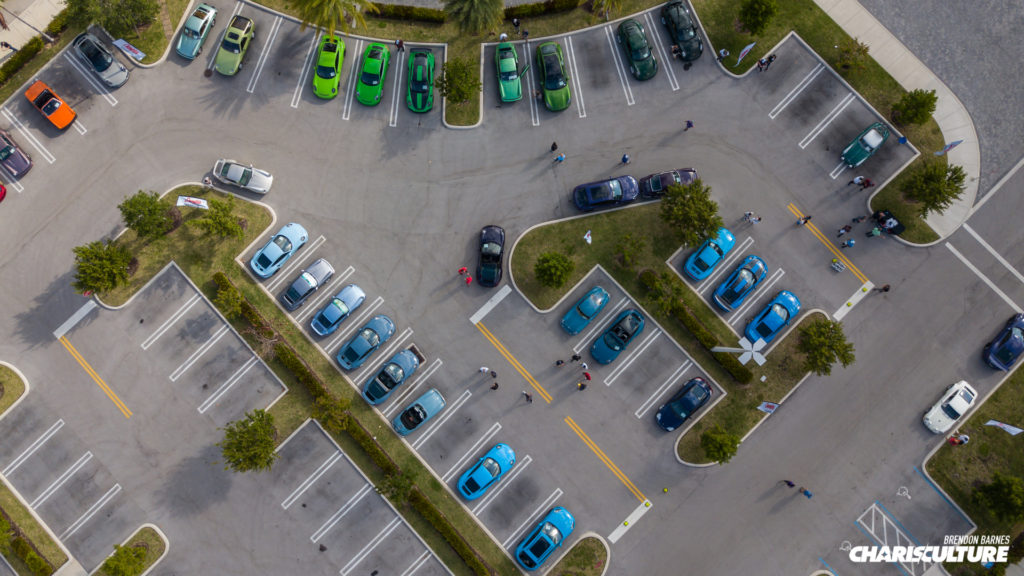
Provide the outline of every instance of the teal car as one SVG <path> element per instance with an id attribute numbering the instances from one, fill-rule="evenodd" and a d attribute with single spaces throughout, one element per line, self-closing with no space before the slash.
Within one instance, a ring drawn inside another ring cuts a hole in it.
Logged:
<path id="1" fill-rule="evenodd" d="M 389 49 L 383 43 L 370 43 L 365 50 L 356 90 L 357 101 L 367 106 L 376 106 L 380 101 L 383 94 L 383 84 L 389 64 L 390 58 Z"/>
<path id="2" fill-rule="evenodd" d="M 332 99 L 337 95 L 341 78 L 340 73 L 344 57 L 345 49 L 344 42 L 338 37 L 331 35 L 324 35 L 320 42 L 316 58 L 313 79 L 313 90 L 315 95 L 322 99 Z"/>
<path id="3" fill-rule="evenodd" d="M 551 111 L 558 111 L 565 110 L 569 106 L 571 99 L 570 89 L 568 85 L 569 78 L 565 65 L 561 46 L 555 42 L 546 42 L 539 45 L 537 49 L 537 61 L 541 78 L 542 91 L 546 108 Z"/>
<path id="4" fill-rule="evenodd" d="M 521 75 L 527 71 L 525 69 L 521 74 L 518 69 L 518 56 L 514 46 L 508 42 L 503 42 L 498 45 L 495 52 L 495 62 L 498 80 L 499 94 L 501 102 L 514 102 L 522 99 Z"/>
<path id="5" fill-rule="evenodd" d="M 427 49 L 415 49 L 410 51 L 408 66 L 407 106 L 412 111 L 418 113 L 425 113 L 432 109 L 433 101 L 433 84 L 435 59 L 433 53 Z"/>
<path id="6" fill-rule="evenodd" d="M 195 59 L 200 53 L 208 35 L 215 25 L 217 9 L 207 4 L 201 3 L 195 9 L 192 14 L 185 22 L 176 47 L 176 51 L 178 55 L 189 60 Z"/>
<path id="7" fill-rule="evenodd" d="M 233 76 L 240 70 L 248 49 L 254 38 L 254 24 L 252 20 L 240 15 L 235 15 L 226 30 L 219 50 L 215 60 L 215 68 L 221 75 Z"/>
<path id="8" fill-rule="evenodd" d="M 650 48 L 643 25 L 635 19 L 629 19 L 622 22 L 617 29 L 617 41 L 623 48 L 630 63 L 629 68 L 632 75 L 638 80 L 643 81 L 654 77 L 658 69 L 657 62 Z"/>

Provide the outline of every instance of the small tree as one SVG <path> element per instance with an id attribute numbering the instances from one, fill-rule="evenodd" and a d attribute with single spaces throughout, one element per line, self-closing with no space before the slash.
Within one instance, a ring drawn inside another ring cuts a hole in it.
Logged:
<path id="1" fill-rule="evenodd" d="M 901 99 L 892 106 L 892 119 L 901 124 L 925 124 L 935 111 L 937 102 L 937 97 L 934 90 L 915 89 L 915 90 L 905 93 Z"/>
<path id="2" fill-rule="evenodd" d="M 854 68 L 862 70 L 865 66 L 865 62 L 869 53 L 869 48 L 867 44 L 860 42 L 857 38 L 849 39 L 849 38 L 842 41 L 840 45 L 840 51 L 837 63 L 840 68 L 845 69 L 849 69 Z"/>
<path id="3" fill-rule="evenodd" d="M 535 264 L 534 269 L 535 276 L 542 285 L 547 287 L 556 288 L 563 286 L 573 271 L 575 266 L 574 262 L 563 254 L 556 252 L 547 252 L 539 256 Z"/>
<path id="4" fill-rule="evenodd" d="M 984 505 L 1000 520 L 1010 522 L 1018 522 L 1024 519 L 1024 479 L 996 471 L 991 482 L 976 488 L 972 496 L 976 503 Z"/>
<path id="5" fill-rule="evenodd" d="M 312 412 L 312 417 L 319 421 L 322 426 L 328 431 L 337 434 L 341 433 L 347 428 L 350 417 L 347 410 L 350 406 L 350 401 L 348 397 L 334 399 L 326 395 L 322 395 L 316 398 Z"/>
<path id="6" fill-rule="evenodd" d="M 464 103 L 482 90 L 482 84 L 473 66 L 472 61 L 466 58 L 454 58 L 444 63 L 441 74 L 435 77 L 434 84 L 440 95 L 455 103 Z"/>
<path id="7" fill-rule="evenodd" d="M 124 247 L 113 244 L 108 241 L 95 241 L 83 246 L 73 248 L 76 264 L 75 278 L 72 284 L 73 288 L 80 292 L 104 292 L 115 288 L 125 283 L 129 276 L 129 266 L 132 260 L 132 254 Z"/>
<path id="8" fill-rule="evenodd" d="M 413 487 L 413 482 L 409 476 L 400 472 L 389 473 L 379 484 L 374 487 L 377 493 L 386 496 L 393 504 L 402 504 L 406 502 Z"/>
<path id="9" fill-rule="evenodd" d="M 631 234 L 627 233 L 620 237 L 616 244 L 615 249 L 622 264 L 626 269 L 632 269 L 638 258 L 639 254 L 646 246 L 646 241 L 641 237 L 635 237 Z"/>
<path id="10" fill-rule="evenodd" d="M 161 203 L 158 195 L 154 192 L 145 192 L 141 190 L 135 194 L 126 198 L 118 207 L 121 213 L 123 221 L 128 228 L 136 232 L 140 237 L 153 239 L 162 235 L 172 229 L 173 223 L 167 207 Z"/>
<path id="11" fill-rule="evenodd" d="M 778 12 L 778 6 L 775 0 L 743 0 L 740 7 L 739 18 L 748 32 L 754 35 L 761 34 L 766 29 L 770 22 Z"/>
<path id="12" fill-rule="evenodd" d="M 214 299 L 214 303 L 219 310 L 229 319 L 233 319 L 237 317 L 241 314 L 243 298 L 240 292 L 234 286 L 221 286 L 218 291 Z"/>
<path id="13" fill-rule="evenodd" d="M 217 444 L 221 449 L 226 464 L 224 469 L 238 472 L 270 470 L 278 455 L 275 451 L 275 441 L 277 433 L 272 415 L 261 409 L 246 413 L 244 420 L 231 422 L 224 428 L 225 438 Z"/>
<path id="14" fill-rule="evenodd" d="M 740 440 L 738 436 L 729 433 L 720 426 L 716 425 L 715 427 L 702 433 L 701 438 L 701 446 L 708 457 L 712 460 L 717 462 L 721 465 L 728 462 L 737 453 Z"/>
<path id="15" fill-rule="evenodd" d="M 102 572 L 110 576 L 138 576 L 145 570 L 145 563 L 146 549 L 142 547 L 125 547 L 115 544 L 114 547 L 115 551 L 102 565 Z"/>
<path id="16" fill-rule="evenodd" d="M 962 195 L 966 176 L 962 167 L 954 165 L 944 165 L 940 162 L 934 161 L 926 161 L 909 174 L 902 187 L 902 192 L 908 197 L 917 202 L 921 203 L 920 216 L 925 217 L 930 211 L 941 213 Z"/>
<path id="17" fill-rule="evenodd" d="M 846 339 L 841 322 L 827 319 L 818 319 L 801 327 L 798 348 L 806 357 L 804 365 L 805 369 L 813 372 L 820 376 L 826 376 L 831 374 L 832 365 L 838 361 L 845 368 L 855 361 L 854 346 Z"/>
<path id="18" fill-rule="evenodd" d="M 444 10 L 449 18 L 461 31 L 471 34 L 479 34 L 487 30 L 492 30 L 501 26 L 504 18 L 504 0 L 444 0 Z"/>
<path id="19" fill-rule="evenodd" d="M 228 196 L 226 200 L 209 199 L 209 207 L 204 216 L 190 222 L 197 228 L 223 238 L 227 237 L 242 238 L 244 233 L 233 211 L 234 205 L 234 196 Z"/>
<path id="20" fill-rule="evenodd" d="M 684 245 L 694 246 L 711 237 L 723 223 L 722 218 L 717 214 L 718 206 L 710 197 L 711 188 L 698 179 L 684 186 L 673 184 L 668 187 L 660 207 L 662 220 L 674 227 Z"/>

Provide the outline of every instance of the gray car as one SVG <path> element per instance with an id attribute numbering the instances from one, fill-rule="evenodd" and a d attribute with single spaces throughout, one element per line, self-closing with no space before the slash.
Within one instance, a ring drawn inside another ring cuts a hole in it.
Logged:
<path id="1" fill-rule="evenodd" d="M 129 79 L 129 71 L 103 44 L 96 36 L 86 32 L 76 37 L 72 45 L 74 51 L 79 57 L 108 87 L 115 88 L 124 84 Z"/>
<path id="2" fill-rule="evenodd" d="M 326 259 L 320 258 L 300 274 L 280 297 L 282 304 L 289 310 L 294 310 L 300 306 L 319 288 L 329 282 L 335 272 L 333 267 Z"/>
<path id="3" fill-rule="evenodd" d="M 219 181 L 225 184 L 236 186 L 260 194 L 266 194 L 271 188 L 273 181 L 273 176 L 267 171 L 254 168 L 251 164 L 247 166 L 231 159 L 220 159 L 214 165 L 212 174 Z"/>

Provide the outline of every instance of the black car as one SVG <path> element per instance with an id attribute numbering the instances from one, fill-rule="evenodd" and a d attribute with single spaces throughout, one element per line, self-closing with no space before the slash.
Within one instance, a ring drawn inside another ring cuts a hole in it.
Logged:
<path id="1" fill-rule="evenodd" d="M 309 296 L 322 286 L 330 281 L 335 272 L 333 267 L 326 259 L 320 258 L 298 276 L 280 298 L 283 305 L 289 310 L 294 310 L 303 304 Z"/>
<path id="2" fill-rule="evenodd" d="M 659 198 L 664 195 L 668 187 L 672 185 L 680 185 L 685 186 L 691 183 L 698 178 L 697 173 L 691 168 L 683 168 L 650 175 L 639 180 L 640 196 L 644 198 Z"/>
<path id="3" fill-rule="evenodd" d="M 713 394 L 709 385 L 703 378 L 695 377 L 689 381 L 665 404 L 660 407 L 655 418 L 659 425 L 666 431 L 673 431 L 679 427 L 700 408 L 706 404 Z"/>
<path id="4" fill-rule="evenodd" d="M 661 14 L 661 21 L 665 26 L 673 43 L 681 49 L 681 59 L 685 62 L 691 62 L 702 56 L 703 48 L 702 40 L 691 15 L 683 0 L 672 0 L 662 7 Z"/>
<path id="5" fill-rule="evenodd" d="M 505 232 L 501 227 L 490 225 L 482 229 L 480 235 L 480 242 L 479 259 L 477 271 L 477 278 L 480 285 L 487 287 L 494 287 L 502 280 L 503 257 L 505 238 Z"/>

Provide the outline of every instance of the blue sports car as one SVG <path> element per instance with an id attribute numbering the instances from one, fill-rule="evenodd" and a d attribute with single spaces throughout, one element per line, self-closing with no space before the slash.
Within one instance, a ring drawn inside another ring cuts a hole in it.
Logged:
<path id="1" fill-rule="evenodd" d="M 561 546 L 574 529 L 574 518 L 570 512 L 562 507 L 557 507 L 550 510 L 535 528 L 529 532 L 516 548 L 515 557 L 519 564 L 528 571 L 537 570 L 557 548 Z"/>
<path id="2" fill-rule="evenodd" d="M 984 347 L 983 357 L 988 365 L 999 370 L 1008 371 L 1024 351 L 1024 314 L 1018 314 L 1011 317 L 1006 323 L 1004 327 L 992 341 Z"/>
<path id="3" fill-rule="evenodd" d="M 749 294 L 763 281 L 767 273 L 765 262 L 759 257 L 755 255 L 750 255 L 739 265 L 729 277 L 718 286 L 713 295 L 714 302 L 722 309 L 728 311 L 741 305 Z"/>
<path id="4" fill-rule="evenodd" d="M 636 179 L 627 175 L 596 182 L 589 183 L 577 186 L 573 192 L 573 200 L 577 208 L 582 211 L 589 211 L 599 208 L 615 206 L 634 201 L 640 192 Z"/>
<path id="5" fill-rule="evenodd" d="M 713 237 L 705 241 L 698 250 L 693 253 L 686 261 L 683 268 L 687 275 L 698 281 L 707 277 L 735 245 L 735 239 L 732 233 L 724 228 L 719 228 Z"/>
<path id="6" fill-rule="evenodd" d="M 490 486 L 494 484 L 513 467 L 516 461 L 516 456 L 514 452 L 507 444 L 499 443 L 491 448 L 476 464 L 464 472 L 460 477 L 457 484 L 459 493 L 468 500 L 473 500 L 483 495 Z"/>
<path id="7" fill-rule="evenodd" d="M 762 338 L 766 343 L 771 342 L 785 326 L 789 324 L 799 313 L 801 304 L 797 297 L 788 291 L 781 291 L 768 304 L 747 326 L 744 333 L 745 337 L 752 343 Z"/>
<path id="8" fill-rule="evenodd" d="M 351 284 L 344 287 L 328 304 L 315 315 L 311 322 L 311 328 L 318 336 L 326 336 L 334 332 L 346 318 L 365 301 L 365 292 L 358 286 Z"/>
<path id="9" fill-rule="evenodd" d="M 615 360 L 618 356 L 644 329 L 644 318 L 636 309 L 629 309 L 620 313 L 614 322 L 593 344 L 590 350 L 592 357 L 601 364 L 608 364 Z"/>
<path id="10" fill-rule="evenodd" d="M 595 286 L 568 311 L 561 321 L 562 328 L 571 335 L 575 335 L 582 331 L 603 309 L 609 300 L 609 293 L 600 286 Z"/>
<path id="11" fill-rule="evenodd" d="M 370 355 L 374 352 L 394 334 L 395 328 L 394 322 L 388 317 L 384 315 L 378 315 L 373 318 L 348 341 L 341 348 L 335 357 L 338 362 L 345 370 L 351 370 L 360 367 Z"/>
<path id="12" fill-rule="evenodd" d="M 394 390 L 404 383 L 418 369 L 419 361 L 415 353 L 410 350 L 402 350 L 396 354 L 373 376 L 364 384 L 363 397 L 372 405 L 380 404 L 386 400 Z"/>
<path id="13" fill-rule="evenodd" d="M 439 413 L 446 405 L 445 399 L 438 390 L 432 388 L 418 398 L 397 416 L 392 422 L 393 427 L 399 435 L 405 436 L 410 434 Z"/>
<path id="14" fill-rule="evenodd" d="M 304 245 L 308 238 L 308 232 L 299 223 L 290 223 L 285 226 L 263 247 L 252 257 L 250 267 L 257 276 L 264 279 L 268 278 L 277 272 L 290 257 L 300 248 Z"/>

